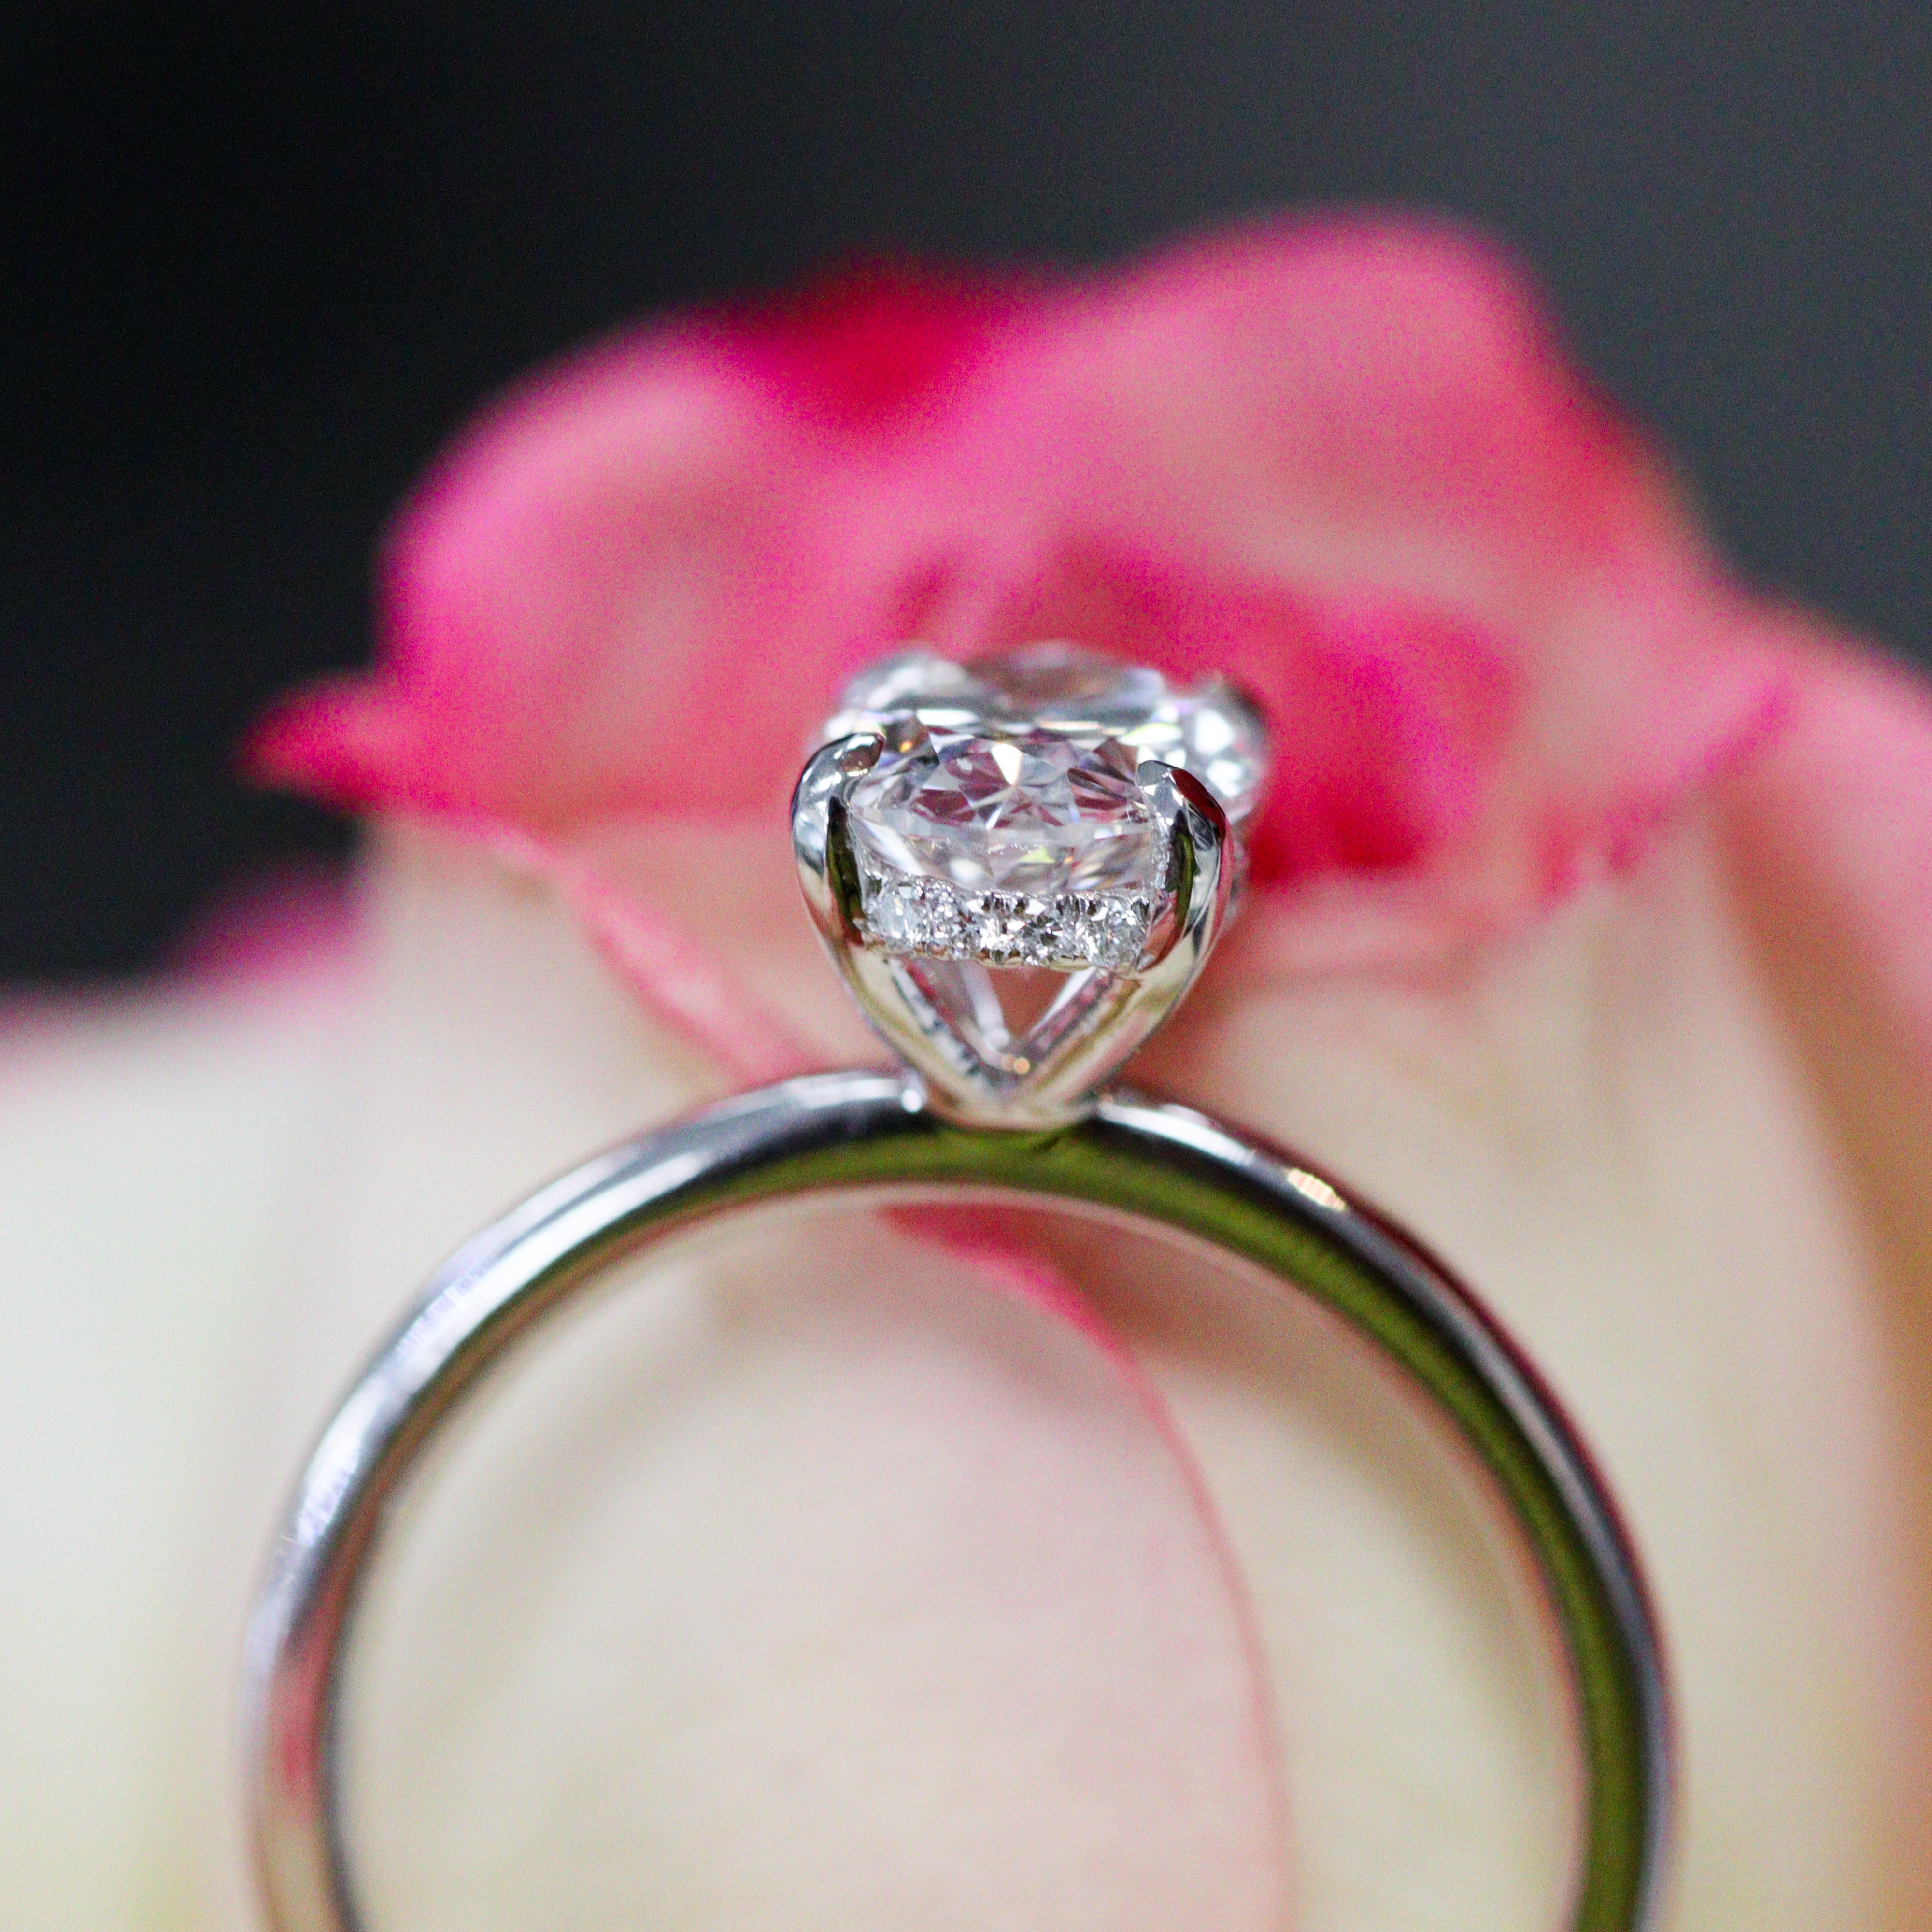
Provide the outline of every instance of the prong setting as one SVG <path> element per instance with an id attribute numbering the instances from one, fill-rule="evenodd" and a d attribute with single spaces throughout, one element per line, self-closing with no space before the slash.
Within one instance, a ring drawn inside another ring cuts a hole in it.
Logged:
<path id="1" fill-rule="evenodd" d="M 902 655 L 854 686 L 898 707 L 878 714 L 849 701 L 833 721 L 841 730 L 810 756 L 794 797 L 794 844 L 806 898 L 834 960 L 870 1023 L 924 1084 L 933 1105 L 966 1122 L 1039 1130 L 1079 1118 L 1102 1085 L 1169 1013 L 1201 969 L 1228 914 L 1239 865 L 1238 838 L 1223 802 L 1196 772 L 1135 750 L 1134 735 L 1213 745 L 1225 771 L 1231 740 L 1262 757 L 1249 710 L 1232 724 L 1196 718 L 1154 674 L 1118 670 L 1111 684 L 1100 661 L 1055 646 L 1058 688 L 1034 658 L 962 668 L 928 656 Z M 1030 1027 L 1015 1030 L 1005 1021 L 994 976 L 1016 967 L 1060 974 L 1064 982 Z M 1001 694 L 999 680 L 1012 662 L 1037 714 Z M 1138 722 L 1120 687 L 1141 694 L 1155 722 Z M 1118 736 L 1083 714 L 1088 708 L 1124 728 Z"/>

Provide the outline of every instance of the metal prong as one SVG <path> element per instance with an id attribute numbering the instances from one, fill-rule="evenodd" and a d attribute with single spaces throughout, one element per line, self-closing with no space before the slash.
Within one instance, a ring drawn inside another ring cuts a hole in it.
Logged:
<path id="1" fill-rule="evenodd" d="M 1237 855 L 1226 812 L 1201 780 L 1183 769 L 1148 760 L 1138 768 L 1136 777 L 1168 838 L 1169 860 L 1166 890 L 1168 906 L 1139 968 L 1142 974 L 1157 967 L 1185 940 L 1192 954 L 1196 969 L 1212 948 L 1232 903 Z"/>
<path id="2" fill-rule="evenodd" d="M 793 844 L 802 887 L 815 922 L 828 943 L 836 947 L 856 940 L 860 909 L 858 881 L 843 830 L 843 794 L 850 782 L 872 768 L 883 750 L 883 740 L 877 733 L 862 732 L 824 744 L 809 759 L 795 789 L 792 806 Z"/>

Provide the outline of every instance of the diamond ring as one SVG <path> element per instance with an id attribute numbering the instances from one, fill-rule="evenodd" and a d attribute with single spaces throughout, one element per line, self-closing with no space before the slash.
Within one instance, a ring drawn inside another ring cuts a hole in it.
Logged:
<path id="1" fill-rule="evenodd" d="M 1652 1932 L 1659 1921 L 1673 1779 L 1662 1648 L 1640 1570 L 1612 1501 L 1576 1432 L 1523 1352 L 1436 1259 L 1312 1165 L 1184 1108 L 1110 1090 L 1107 1082 L 1192 983 L 1232 912 L 1244 869 L 1243 837 L 1267 776 L 1268 737 L 1252 706 L 1218 680 L 1179 691 L 1158 675 L 1053 644 L 964 667 L 925 651 L 899 652 L 854 680 L 815 742 L 795 794 L 791 834 L 808 904 L 837 965 L 900 1066 L 818 1075 L 762 1089 L 614 1148 L 533 1195 L 464 1246 L 431 1280 L 322 1432 L 274 1546 L 250 1633 L 247 1676 L 254 1838 L 268 1923 L 278 1932 L 382 1932 L 361 1916 L 341 1786 L 342 1702 L 364 1584 L 397 1520 L 392 1506 L 453 1413 L 532 1334 L 614 1275 L 724 1216 L 782 1200 L 964 1201 L 1053 1209 L 1162 1238 L 1183 1251 L 1173 1289 L 1184 1296 L 1202 1250 L 1235 1263 L 1266 1312 L 1285 1292 L 1310 1298 L 1364 1336 L 1460 1433 L 1532 1557 L 1564 1653 L 1579 1805 L 1566 1923 L 1575 1932 Z"/>

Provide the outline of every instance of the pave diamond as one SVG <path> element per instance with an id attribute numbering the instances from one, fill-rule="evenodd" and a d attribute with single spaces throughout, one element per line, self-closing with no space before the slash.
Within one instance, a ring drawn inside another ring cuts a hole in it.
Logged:
<path id="1" fill-rule="evenodd" d="M 1060 895 L 1049 901 L 1022 893 L 963 892 L 942 880 L 905 878 L 864 868 L 861 881 L 866 920 L 872 936 L 889 952 L 1006 965 L 1044 966 L 1070 970 L 1095 965 L 1118 972 L 1130 971 L 1139 960 L 1153 922 L 1154 898 L 1130 893 Z"/>
<path id="2" fill-rule="evenodd" d="M 1168 860 L 1166 836 L 1136 772 L 1149 758 L 1190 770 L 1215 793 L 1233 820 L 1250 808 L 1265 769 L 1265 734 L 1252 710 L 1220 680 L 1178 693 L 1160 676 L 1063 644 L 1047 644 L 964 668 L 922 650 L 899 652 L 854 679 L 823 734 L 826 740 L 869 731 L 884 740 L 878 762 L 849 788 L 844 800 L 870 938 L 887 952 L 1010 965 L 1133 970 L 1162 908 Z"/>

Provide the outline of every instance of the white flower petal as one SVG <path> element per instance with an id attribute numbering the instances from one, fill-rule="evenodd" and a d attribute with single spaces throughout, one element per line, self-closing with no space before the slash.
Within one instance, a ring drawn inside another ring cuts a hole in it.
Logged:
<path id="1" fill-rule="evenodd" d="M 0 1610 L 0 1867 L 7 1922 L 49 1932 L 206 1923 L 209 1870 L 197 1849 L 230 1800 L 220 1688 L 233 1670 L 232 1654 L 208 1671 L 209 1572 L 234 1570 L 235 1420 L 264 1328 L 275 1319 L 275 1276 L 293 1214 L 305 1212 L 349 988 L 334 970 L 221 998 L 180 988 L 151 998 L 80 1001 L 20 1017 L 4 1042 L 0 1071 L 0 1282 L 7 1338 L 0 1353 L 0 1541 L 6 1572 Z"/>

